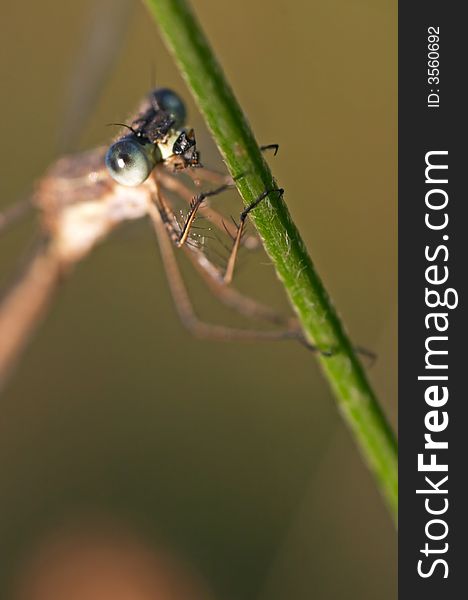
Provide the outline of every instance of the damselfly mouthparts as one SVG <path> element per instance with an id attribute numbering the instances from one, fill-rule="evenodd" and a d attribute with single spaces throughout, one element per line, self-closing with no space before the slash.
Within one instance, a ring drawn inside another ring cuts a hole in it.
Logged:
<path id="1" fill-rule="evenodd" d="M 168 280 L 178 313 L 184 325 L 197 336 L 222 340 L 271 340 L 296 339 L 309 346 L 296 319 L 284 316 L 231 288 L 239 247 L 252 245 L 253 238 L 244 236 L 246 219 L 250 211 L 269 194 L 281 194 L 282 190 L 267 190 L 254 202 L 240 213 L 239 222 L 229 222 L 208 203 L 208 199 L 234 186 L 232 178 L 204 168 L 201 164 L 193 130 L 185 127 L 186 110 L 184 104 L 177 94 L 167 89 L 156 89 L 149 94 L 129 124 L 122 125 L 124 132 L 108 149 L 101 148 L 59 159 L 38 183 L 30 205 L 39 210 L 42 244 L 13 288 L 7 292 L 0 306 L 0 383 L 5 379 L 50 303 L 56 289 L 75 264 L 85 257 L 99 241 L 103 239 L 122 222 L 148 216 L 156 232 Z M 271 330 L 236 329 L 202 322 L 196 315 L 175 260 L 174 247 L 182 249 L 206 282 L 210 290 L 226 305 L 249 318 L 264 320 L 278 326 Z M 229 236 L 231 246 L 225 267 L 221 268 L 207 256 L 199 236 L 194 233 L 194 221 L 199 214 L 210 220 L 212 228 Z M 21 207 L 15 206 L 0 217 L 0 230 L 14 221 L 24 212 Z M 187 210 L 182 219 L 177 215 L 172 199 L 175 195 L 187 204 Z M 194 186 L 211 185 L 214 189 L 197 193 L 180 176 L 181 171 L 189 177 Z"/>

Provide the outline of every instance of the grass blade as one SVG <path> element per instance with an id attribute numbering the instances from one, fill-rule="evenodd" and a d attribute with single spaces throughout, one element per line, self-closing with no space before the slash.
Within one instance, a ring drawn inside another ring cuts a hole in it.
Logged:
<path id="1" fill-rule="evenodd" d="M 318 355 L 323 371 L 333 390 L 341 413 L 349 426 L 364 457 L 370 467 L 396 522 L 398 502 L 397 441 L 382 411 L 354 349 L 308 254 L 307 250 L 283 200 L 276 194 L 271 194 L 268 199 L 260 204 L 250 215 L 307 335 L 313 343 L 325 351 L 332 350 L 333 355 L 329 357 Z M 249 125 L 196 18 L 185 0 L 145 0 L 154 17 L 207 123 L 233 177 L 248 174 L 237 179 L 237 186 L 245 204 L 249 204 L 265 190 L 278 187 L 262 155 Z"/>

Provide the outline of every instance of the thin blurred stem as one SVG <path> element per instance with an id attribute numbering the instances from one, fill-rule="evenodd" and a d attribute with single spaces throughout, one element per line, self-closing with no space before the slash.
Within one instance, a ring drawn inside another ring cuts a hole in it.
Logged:
<path id="1" fill-rule="evenodd" d="M 321 349 L 332 352 L 331 356 L 317 355 L 326 376 L 335 394 L 340 411 L 348 424 L 388 503 L 389 508 L 396 521 L 398 504 L 397 487 L 397 444 L 396 439 L 380 407 L 354 349 L 314 267 L 298 230 L 291 218 L 286 205 L 277 194 L 272 194 L 250 214 L 307 336 Z M 237 186 L 245 204 L 252 203 L 265 189 L 276 189 L 276 184 L 244 115 L 216 59 L 200 26 L 185 0 L 146 0 L 178 65 L 202 112 L 232 176 L 236 178 Z M 294 381 L 291 390 L 294 394 Z"/>

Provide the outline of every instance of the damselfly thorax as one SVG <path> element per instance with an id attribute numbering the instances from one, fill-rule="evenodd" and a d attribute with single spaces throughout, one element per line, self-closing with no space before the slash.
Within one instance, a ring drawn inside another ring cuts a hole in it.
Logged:
<path id="1" fill-rule="evenodd" d="M 168 280 L 178 313 L 184 325 L 197 336 L 225 340 L 277 340 L 294 338 L 308 345 L 295 318 L 281 316 L 273 310 L 243 295 L 231 286 L 239 248 L 256 246 L 255 238 L 244 236 L 247 215 L 270 193 L 282 194 L 282 190 L 267 190 L 254 202 L 240 213 L 239 220 L 228 220 L 210 204 L 208 200 L 235 186 L 232 177 L 202 167 L 193 130 L 185 127 L 186 112 L 184 104 L 177 94 L 167 89 L 157 89 L 150 93 L 128 124 L 122 124 L 122 132 L 108 148 L 100 148 L 59 159 L 38 183 L 31 204 L 39 211 L 43 242 L 14 287 L 8 291 L 0 305 L 0 382 L 4 379 L 21 352 L 35 327 L 45 312 L 59 284 L 77 263 L 124 221 L 149 217 L 157 235 Z M 265 320 L 277 326 L 271 330 L 238 329 L 201 322 L 196 315 L 178 268 L 174 253 L 175 248 L 183 249 L 214 294 L 225 304 L 249 318 Z M 230 250 L 224 265 L 215 264 L 205 252 L 203 235 L 196 233 L 194 223 L 201 213 L 212 229 L 229 238 Z M 21 211 L 15 207 L 0 216 L 0 230 L 17 219 Z M 175 195 L 187 208 L 181 215 L 174 207 Z M 213 189 L 201 191 L 203 185 Z M 187 175 L 192 184 L 188 186 Z"/>

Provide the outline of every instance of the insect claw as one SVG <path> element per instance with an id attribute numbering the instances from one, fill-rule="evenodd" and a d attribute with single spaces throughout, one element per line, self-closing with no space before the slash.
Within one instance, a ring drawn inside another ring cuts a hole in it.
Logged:
<path id="1" fill-rule="evenodd" d="M 260 150 L 263 151 L 272 149 L 273 151 L 274 149 L 274 156 L 276 156 L 278 152 L 279 148 L 279 144 L 273 143 L 275 144 L 264 145 L 260 146 Z"/>

